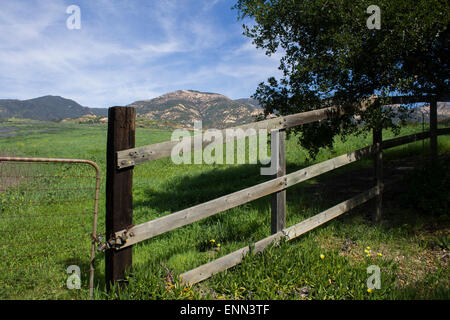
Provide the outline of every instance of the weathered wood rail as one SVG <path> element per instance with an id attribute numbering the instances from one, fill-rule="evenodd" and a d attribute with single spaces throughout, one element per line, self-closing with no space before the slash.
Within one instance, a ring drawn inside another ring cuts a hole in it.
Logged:
<path id="1" fill-rule="evenodd" d="M 356 161 L 363 157 L 372 153 L 372 147 L 370 146 L 311 166 L 283 176 L 230 194 L 195 206 L 190 208 L 179 211 L 133 227 L 127 230 L 122 230 L 115 233 L 115 238 L 128 239 L 120 248 L 122 249 L 142 241 L 211 216 L 254 200 L 285 189 L 312 178 L 335 169 Z"/>
<path id="2" fill-rule="evenodd" d="M 295 225 L 278 232 L 255 243 L 253 252 L 258 253 L 264 251 L 270 244 L 275 244 L 281 240 L 290 241 L 327 222 L 360 205 L 376 196 L 376 186 L 369 190 L 339 204 L 319 214 L 305 220 Z M 181 277 L 183 283 L 191 285 L 205 280 L 215 274 L 230 268 L 242 262 L 245 256 L 249 254 L 250 250 L 250 246 L 246 246 L 229 254 L 196 268 L 182 274 Z"/>
<path id="3" fill-rule="evenodd" d="M 223 143 L 230 142 L 236 138 L 226 134 L 226 130 L 241 130 L 245 132 L 247 137 L 257 134 L 258 130 L 264 129 L 269 132 L 272 130 L 283 130 L 300 125 L 322 120 L 327 119 L 331 117 L 338 112 L 338 109 L 332 107 L 311 111 L 303 113 L 274 118 L 257 122 L 242 125 L 222 130 L 222 136 L 225 137 Z M 142 147 L 123 150 L 117 152 L 117 165 L 118 169 L 122 169 L 146 162 L 156 160 L 161 158 L 170 157 L 172 149 L 182 140 L 187 140 L 191 145 L 191 151 L 199 150 L 207 146 L 214 146 L 217 142 L 204 142 L 200 145 L 194 144 L 194 139 L 191 137 L 182 139 L 164 142 Z"/>
<path id="4" fill-rule="evenodd" d="M 382 150 L 429 138 L 433 159 L 437 150 L 437 135 L 450 134 L 450 129 L 437 129 L 437 123 L 430 123 L 430 131 L 382 141 L 381 130 L 374 130 L 374 145 L 336 157 L 289 174 L 285 170 L 285 148 L 284 144 L 285 130 L 303 124 L 329 119 L 341 111 L 337 108 L 333 107 L 261 121 L 223 130 L 224 141 L 220 143 L 226 143 L 236 138 L 227 136 L 225 130 L 243 130 L 246 137 L 257 134 L 258 129 L 275 130 L 280 131 L 280 166 L 278 172 L 271 180 L 171 214 L 135 226 L 131 225 L 132 217 L 132 170 L 134 165 L 170 156 L 172 150 L 181 140 L 169 141 L 142 147 L 134 148 L 134 110 L 131 117 L 115 117 L 114 114 L 128 114 L 125 107 L 110 108 L 109 131 L 119 133 L 115 139 L 111 133 L 108 143 L 109 148 L 107 172 L 112 182 L 108 190 L 120 190 L 120 192 L 107 196 L 107 225 L 111 226 L 107 234 L 112 251 L 125 252 L 124 261 L 118 261 L 120 256 L 110 253 L 106 263 L 107 283 L 123 280 L 125 269 L 131 267 L 131 246 L 143 241 L 268 195 L 272 194 L 272 214 L 271 225 L 272 235 L 255 243 L 254 253 L 260 252 L 269 245 L 282 239 L 290 240 L 295 238 L 373 198 L 377 199 L 374 220 L 378 221 L 381 217 L 381 195 L 384 189 L 382 178 Z M 286 188 L 359 160 L 370 155 L 374 155 L 375 173 L 374 187 L 315 216 L 288 228 L 285 225 Z M 251 248 L 246 247 L 182 274 L 182 282 L 192 284 L 204 280 L 214 274 L 239 264 Z M 405 103 L 430 102 L 431 114 L 436 114 L 437 97 L 390 97 L 390 103 Z M 195 145 L 193 137 L 188 137 L 187 141 L 192 152 L 215 144 L 210 142 Z M 115 176 L 119 177 L 125 174 L 123 180 L 114 180 Z M 430 121 L 437 122 L 437 116 L 431 116 Z"/>

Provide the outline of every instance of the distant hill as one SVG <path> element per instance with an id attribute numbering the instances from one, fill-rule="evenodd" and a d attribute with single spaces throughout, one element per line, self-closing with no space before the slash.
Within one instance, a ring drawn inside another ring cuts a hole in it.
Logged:
<path id="1" fill-rule="evenodd" d="M 256 116 L 262 112 L 256 100 L 250 99 L 245 99 L 233 100 L 221 94 L 201 92 L 192 90 L 181 90 L 169 93 L 156 98 L 148 100 L 137 101 L 129 105 L 136 108 L 137 115 L 148 119 L 160 121 L 171 121 L 179 123 L 186 127 L 192 127 L 195 120 L 201 120 L 204 128 L 222 128 L 252 122 Z"/>
<path id="2" fill-rule="evenodd" d="M 259 103 L 256 99 L 250 98 L 241 98 L 233 101 L 244 104 L 252 105 L 258 108 L 260 108 Z"/>
<path id="3" fill-rule="evenodd" d="M 138 119 L 142 124 L 157 126 L 182 127 L 192 128 L 194 121 L 202 120 L 203 128 L 224 128 L 252 122 L 257 116 L 262 114 L 263 110 L 255 99 L 245 98 L 233 100 L 223 95 L 216 93 L 201 92 L 192 90 L 180 90 L 168 93 L 153 99 L 137 101 L 128 105 L 136 108 Z M 82 106 L 73 100 L 57 96 L 46 95 L 42 97 L 26 100 L 0 99 L 0 118 L 22 118 L 47 121 L 52 120 L 58 121 L 63 120 L 78 123 L 107 123 L 108 108 L 91 108 Z M 429 105 L 423 105 L 413 108 L 408 120 L 421 122 L 423 113 L 425 121 L 429 121 Z M 438 121 L 450 118 L 450 104 L 445 102 L 438 102 Z M 397 104 L 389 107 L 397 108 Z"/>
<path id="4" fill-rule="evenodd" d="M 429 104 L 423 104 L 409 109 L 408 120 L 414 122 L 422 122 L 422 118 L 426 122 L 428 122 L 430 117 L 430 108 Z M 437 102 L 437 115 L 438 121 L 441 121 L 450 118 L 450 103 L 446 102 Z M 389 105 L 394 110 L 400 106 L 398 105 Z"/>
<path id="5" fill-rule="evenodd" d="M 410 117 L 414 119 L 417 119 L 418 122 L 422 121 L 422 114 L 424 115 L 424 119 L 429 122 L 429 118 L 430 108 L 429 104 L 428 104 L 414 108 L 412 113 Z M 438 121 L 443 120 L 450 117 L 450 103 L 446 102 L 438 102 L 437 105 L 437 111 Z"/>
<path id="6" fill-rule="evenodd" d="M 85 107 L 72 100 L 57 96 L 46 95 L 42 97 L 26 100 L 0 99 L 0 118 L 24 118 L 38 120 L 60 120 L 68 118 L 78 118 L 86 115 L 107 116 L 107 109 L 101 109 Z"/>

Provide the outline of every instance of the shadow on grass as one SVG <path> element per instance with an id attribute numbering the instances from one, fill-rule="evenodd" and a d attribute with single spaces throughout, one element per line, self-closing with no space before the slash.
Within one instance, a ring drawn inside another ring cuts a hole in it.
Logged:
<path id="1" fill-rule="evenodd" d="M 269 180 L 270 177 L 260 175 L 259 168 L 255 165 L 242 165 L 240 166 L 223 168 L 215 167 L 195 176 L 189 175 L 177 176 L 167 179 L 162 186 L 157 189 L 153 188 L 145 188 L 143 199 L 134 200 L 134 208 L 148 207 L 154 209 L 159 213 L 169 212 L 173 212 L 197 205 L 240 190 Z M 186 165 L 186 171 L 191 169 Z"/>
<path id="2" fill-rule="evenodd" d="M 157 188 L 146 188 L 141 196 L 133 202 L 136 210 L 148 208 L 156 212 L 157 216 L 161 216 L 194 206 L 270 180 L 271 176 L 260 176 L 260 165 L 241 165 L 233 167 L 208 166 L 205 171 L 197 175 L 187 175 L 171 177 L 162 185 Z M 302 211 L 307 211 L 312 208 L 319 208 L 324 210 L 371 188 L 374 184 L 374 173 L 370 157 L 361 157 L 362 161 L 356 162 L 294 186 L 287 189 L 287 205 Z M 417 143 L 400 148 L 390 149 L 385 152 L 386 157 L 390 161 L 385 161 L 384 176 L 387 179 L 397 176 L 405 175 L 405 172 L 399 172 L 396 167 L 412 164 L 422 168 L 427 155 L 422 155 L 423 147 L 421 143 Z M 270 204 L 270 195 L 242 205 L 247 209 L 265 212 Z M 305 168 L 309 162 L 305 161 L 299 165 L 288 164 L 287 169 L 288 173 Z"/>
<path id="3" fill-rule="evenodd" d="M 140 209 L 151 208 L 159 214 L 170 212 L 171 213 L 203 203 L 256 185 L 274 179 L 270 176 L 265 176 L 261 175 L 259 165 L 247 165 L 227 166 L 228 167 L 211 166 L 201 173 L 197 175 L 189 175 L 177 176 L 167 179 L 162 186 L 155 188 L 147 187 L 139 198 L 134 200 L 134 209 Z M 318 178 L 311 181 L 306 181 L 298 185 L 293 186 L 287 189 L 287 194 L 296 194 L 295 189 L 303 189 L 304 185 L 314 184 L 316 180 L 324 181 L 331 176 L 338 176 L 342 173 L 351 171 L 360 166 L 357 162 L 322 175 Z M 314 164 L 307 160 L 299 164 L 287 164 L 286 170 L 288 174 Z M 362 176 L 365 182 L 373 172 L 367 173 L 367 169 Z M 356 156 L 364 160 L 368 159 L 364 153 Z M 291 199 L 287 198 L 287 202 L 295 201 L 295 198 Z M 189 171 L 191 167 L 186 166 L 186 171 Z M 250 203 L 257 202 L 257 200 Z M 366 182 L 363 183 L 367 186 Z"/>

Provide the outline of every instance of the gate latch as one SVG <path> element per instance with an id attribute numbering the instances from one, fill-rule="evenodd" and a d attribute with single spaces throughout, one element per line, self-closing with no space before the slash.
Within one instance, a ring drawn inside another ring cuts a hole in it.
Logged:
<path id="1" fill-rule="evenodd" d="M 120 238 L 118 239 L 112 238 L 106 241 L 103 235 L 99 234 L 96 236 L 91 236 L 93 240 L 97 245 L 97 251 L 100 252 L 104 252 L 112 248 L 116 248 L 121 246 L 122 242 Z"/>
<path id="2" fill-rule="evenodd" d="M 100 234 L 96 236 L 95 236 L 91 234 L 91 237 L 98 247 L 97 246 L 97 251 L 100 252 L 105 252 L 106 250 L 113 249 L 118 249 L 124 245 L 128 240 L 129 237 L 134 235 L 132 233 L 128 234 L 128 230 L 132 228 L 134 225 L 129 226 L 124 233 L 118 237 L 113 235 L 109 240 L 105 240 L 104 235 Z"/>

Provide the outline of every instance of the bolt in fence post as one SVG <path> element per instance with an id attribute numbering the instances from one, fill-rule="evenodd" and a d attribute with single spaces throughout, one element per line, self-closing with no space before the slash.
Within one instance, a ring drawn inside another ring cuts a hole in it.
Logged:
<path id="1" fill-rule="evenodd" d="M 271 233 L 274 234 L 284 229 L 286 225 L 286 190 L 282 190 L 271 195 Z M 275 161 L 274 156 L 278 153 L 278 162 L 277 173 L 273 177 L 274 179 L 286 175 L 286 149 L 285 145 L 286 131 L 281 129 L 280 131 L 272 131 L 271 136 L 271 143 L 274 144 L 278 137 L 278 152 L 273 152 L 275 151 L 272 147 L 272 158 L 271 162 L 274 163 Z"/>
<path id="2" fill-rule="evenodd" d="M 107 161 L 106 194 L 106 234 L 107 240 L 111 238 L 114 233 L 129 227 L 132 223 L 132 192 L 133 166 L 118 170 L 116 152 L 136 147 L 135 146 L 135 122 L 136 112 L 135 108 L 127 107 L 113 107 L 108 109 Z M 121 286 L 125 284 L 125 273 L 131 269 L 132 265 L 132 246 L 120 250 L 112 249 L 106 251 L 105 260 L 105 279 L 107 290 L 110 290 L 111 285 L 118 283 Z"/>
<path id="3" fill-rule="evenodd" d="M 433 165 L 436 161 L 438 152 L 437 151 L 437 99 L 433 98 L 432 98 L 430 102 L 430 144 L 431 158 Z"/>
<path id="4" fill-rule="evenodd" d="M 383 156 L 382 149 L 382 129 L 374 128 L 373 131 L 373 145 L 375 150 L 374 159 L 374 167 L 375 179 L 376 191 L 375 206 L 375 210 L 373 218 L 374 222 L 378 223 L 380 221 L 382 214 L 382 203 L 383 181 L 383 169 L 382 154 Z"/>

